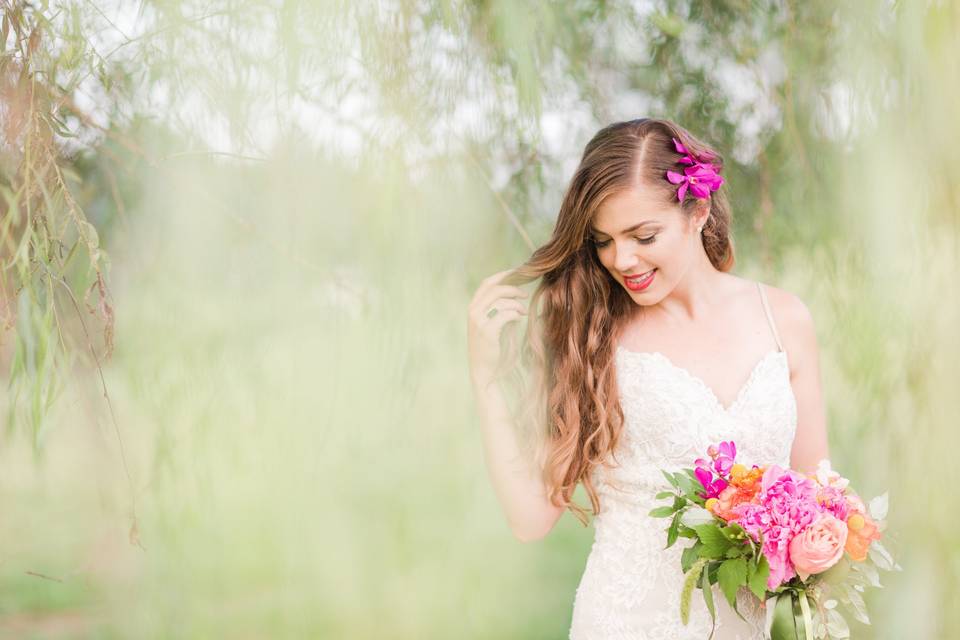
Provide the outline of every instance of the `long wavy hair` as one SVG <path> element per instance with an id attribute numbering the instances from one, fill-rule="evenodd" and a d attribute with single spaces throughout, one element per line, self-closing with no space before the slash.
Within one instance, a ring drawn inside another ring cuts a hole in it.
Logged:
<path id="1" fill-rule="evenodd" d="M 530 297 L 526 329 L 519 346 L 512 335 L 505 362 L 521 360 L 523 373 L 522 398 L 516 415 L 527 438 L 523 441 L 542 473 L 551 503 L 568 508 L 586 526 L 589 512 L 571 500 L 578 483 L 584 483 L 595 517 L 601 511 L 592 473 L 599 464 L 609 464 L 621 436 L 624 419 L 615 378 L 614 358 L 617 338 L 636 308 L 636 304 L 603 267 L 589 238 L 590 223 L 599 205 L 613 193 L 642 184 L 660 191 L 665 202 L 677 202 L 677 187 L 664 177 L 667 170 L 682 172 L 684 167 L 671 139 L 676 137 L 691 153 L 711 155 L 713 165 L 723 167 L 722 155 L 671 120 L 644 118 L 607 125 L 589 141 L 564 196 L 551 238 L 503 282 L 518 285 L 542 279 Z M 730 233 L 731 211 L 724 186 L 710 195 L 710 214 L 701 236 L 708 259 L 719 271 L 728 271 L 734 266 L 734 248 Z M 684 216 L 692 215 L 700 202 L 688 192 L 680 206 Z"/>

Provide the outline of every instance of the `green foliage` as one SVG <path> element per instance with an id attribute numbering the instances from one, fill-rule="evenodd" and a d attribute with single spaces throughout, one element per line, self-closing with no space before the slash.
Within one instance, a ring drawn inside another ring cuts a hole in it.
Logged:
<path id="1" fill-rule="evenodd" d="M 668 530 L 667 544 L 665 548 L 671 547 L 676 541 L 679 534 L 679 530 L 681 513 L 677 512 L 673 517 L 671 524 Z"/>
<path id="2" fill-rule="evenodd" d="M 757 555 L 754 562 L 747 563 L 747 573 L 748 586 L 754 595 L 759 599 L 764 599 L 770 570 L 769 564 L 766 558 L 762 553 Z"/>
<path id="3" fill-rule="evenodd" d="M 732 608 L 735 606 L 737 589 L 742 585 L 746 585 L 748 581 L 748 563 L 745 558 L 739 557 L 740 558 L 728 559 L 721 563 L 718 572 L 719 583 L 723 592 Z"/>
<path id="4" fill-rule="evenodd" d="M 711 585 L 708 572 L 704 570 L 701 581 L 701 587 L 704 599 L 715 628 L 716 612 Z M 712 629 L 710 637 L 712 638 L 713 632 Z"/>
<path id="5" fill-rule="evenodd" d="M 694 527 L 700 539 L 704 546 L 701 552 L 701 556 L 718 559 L 724 557 L 728 549 L 732 547 L 733 543 L 721 532 L 721 527 L 715 524 L 707 524 Z"/>
<path id="6" fill-rule="evenodd" d="M 8 436 L 19 426 L 28 427 L 36 451 L 49 425 L 48 414 L 65 382 L 61 375 L 76 359 L 96 365 L 111 354 L 114 319 L 105 275 L 109 262 L 98 232 L 76 196 L 83 182 L 72 164 L 78 138 L 97 129 L 73 100 L 94 53 L 87 51 L 86 33 L 76 30 L 78 7 L 54 14 L 45 3 L 38 5 L 17 0 L 3 5 L 0 32 L 3 56 L 0 60 L 0 96 L 4 105 L 3 131 L 4 145 L 0 147 L 0 314 L 4 332 L 13 330 L 13 355 L 7 371 L 10 392 L 5 399 Z M 95 327 L 88 324 L 88 314 L 101 322 L 102 344 L 95 344 Z M 72 259 L 81 254 L 88 258 L 82 264 Z"/>

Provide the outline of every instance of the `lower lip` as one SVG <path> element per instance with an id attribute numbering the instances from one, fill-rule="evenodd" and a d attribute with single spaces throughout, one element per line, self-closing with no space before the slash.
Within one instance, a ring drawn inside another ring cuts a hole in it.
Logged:
<path id="1" fill-rule="evenodd" d="M 653 280 L 657 270 L 655 269 L 646 277 L 640 280 L 625 280 L 626 287 L 632 291 L 643 291 L 649 287 Z"/>

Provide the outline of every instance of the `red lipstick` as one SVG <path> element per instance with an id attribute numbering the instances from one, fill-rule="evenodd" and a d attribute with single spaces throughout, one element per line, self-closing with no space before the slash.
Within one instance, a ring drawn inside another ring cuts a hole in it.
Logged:
<path id="1" fill-rule="evenodd" d="M 653 281 L 656 273 L 657 269 L 654 269 L 638 279 L 636 276 L 624 277 L 624 281 L 626 286 L 629 290 L 638 292 L 647 289 Z"/>

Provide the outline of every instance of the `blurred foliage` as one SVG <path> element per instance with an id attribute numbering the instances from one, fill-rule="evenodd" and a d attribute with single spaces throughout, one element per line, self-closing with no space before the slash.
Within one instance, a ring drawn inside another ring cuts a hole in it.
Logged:
<path id="1" fill-rule="evenodd" d="M 564 188 L 590 135 L 611 120 L 668 116 L 725 150 L 740 274 L 791 290 L 806 302 L 817 322 L 833 462 L 869 497 L 890 489 L 889 549 L 906 570 L 867 598 L 875 624 L 854 627 L 854 638 L 946 638 L 960 635 L 955 535 L 960 519 L 943 494 L 957 444 L 960 303 L 953 278 L 958 266 L 960 85 L 948 81 L 960 51 L 958 3 L 725 1 L 713 2 L 309 1 L 0 2 L 3 9 L 0 175 L 7 390 L 0 399 L 8 415 L 0 461 L 4 507 L 0 633 L 38 637 L 563 637 L 592 533 L 565 516 L 542 545 L 519 545 L 510 536 L 486 477 L 464 360 L 464 309 L 480 278 L 518 262 L 548 236 Z"/>
<path id="2" fill-rule="evenodd" d="M 13 343 L 3 345 L 0 360 L 9 377 L 7 432 L 20 423 L 30 426 L 37 448 L 43 435 L 47 412 L 62 390 L 61 372 L 69 367 L 70 357 L 78 352 L 97 362 L 112 352 L 114 320 L 106 278 L 108 258 L 100 243 L 99 233 L 76 194 L 84 183 L 83 163 L 77 152 L 97 127 L 73 101 L 84 78 L 94 75 L 103 91 L 111 91 L 113 84 L 105 63 L 89 49 L 86 33 L 79 27 L 79 7 L 52 11 L 44 4 L 11 0 L 3 2 L 0 35 L 3 53 L 0 62 L 0 125 L 3 131 L 0 140 L 0 260 L 0 296 L 5 334 L 13 329 Z M 102 323 L 102 344 L 94 344 L 96 333 L 85 317 L 91 313 Z"/>

